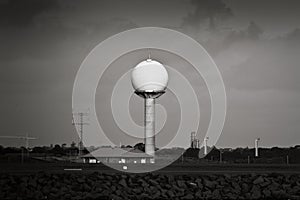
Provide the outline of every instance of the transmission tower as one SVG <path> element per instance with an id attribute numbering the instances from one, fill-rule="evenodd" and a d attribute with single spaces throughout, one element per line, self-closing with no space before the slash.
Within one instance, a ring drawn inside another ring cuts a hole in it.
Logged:
<path id="1" fill-rule="evenodd" d="M 80 127 L 79 128 L 80 136 L 78 145 L 79 151 L 79 158 L 82 154 L 82 152 L 84 148 L 83 143 L 84 127 L 86 125 L 90 125 L 88 124 L 90 123 L 86 122 L 86 118 L 90 115 L 89 114 L 88 112 L 73 112 L 72 120 L 72 124 L 76 126 L 76 125 Z M 75 115 L 77 118 L 77 120 L 75 119 L 74 118 Z"/>

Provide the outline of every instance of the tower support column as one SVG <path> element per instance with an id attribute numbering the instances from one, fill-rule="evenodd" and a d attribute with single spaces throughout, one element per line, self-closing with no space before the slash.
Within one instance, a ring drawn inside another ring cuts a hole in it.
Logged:
<path id="1" fill-rule="evenodd" d="M 144 120 L 145 125 L 144 123 L 145 145 L 145 153 L 150 155 L 153 156 L 155 155 L 155 99 L 153 98 L 145 98 L 145 108 L 144 115 L 145 113 Z"/>
<path id="2" fill-rule="evenodd" d="M 159 97 L 166 92 L 164 91 L 142 91 L 136 90 L 135 93 L 139 96 L 144 98 L 144 136 L 145 136 L 144 140 L 145 146 L 145 153 L 154 157 L 155 155 L 155 99 Z"/>

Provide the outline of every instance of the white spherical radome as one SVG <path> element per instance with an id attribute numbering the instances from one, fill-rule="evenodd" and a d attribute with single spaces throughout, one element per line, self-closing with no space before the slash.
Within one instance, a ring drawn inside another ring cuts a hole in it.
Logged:
<path id="1" fill-rule="evenodd" d="M 151 59 L 147 59 L 147 60 L 141 62 L 132 70 L 131 77 L 131 81 L 134 89 L 140 91 L 161 91 L 166 89 L 168 82 L 168 74 L 166 69 L 162 64 L 157 61 Z"/>

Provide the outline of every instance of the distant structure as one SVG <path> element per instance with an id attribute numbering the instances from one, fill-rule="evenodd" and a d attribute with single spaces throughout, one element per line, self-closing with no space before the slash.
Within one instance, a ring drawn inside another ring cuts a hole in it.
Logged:
<path id="1" fill-rule="evenodd" d="M 191 132 L 191 143 L 190 147 L 192 148 L 196 148 L 195 145 L 196 136 L 195 132 Z"/>
<path id="2" fill-rule="evenodd" d="M 145 153 L 154 157 L 155 153 L 155 99 L 164 94 L 167 86 L 168 80 L 168 75 L 167 71 L 163 65 L 157 61 L 153 60 L 150 57 L 146 60 L 141 62 L 132 70 L 131 79 L 132 85 L 135 90 L 135 93 L 139 96 L 145 99 L 144 110 L 144 121 L 145 149 Z"/>
<path id="3" fill-rule="evenodd" d="M 204 140 L 204 155 L 207 155 L 208 151 L 207 153 L 207 142 L 209 138 L 210 137 L 205 137 Z"/>
<path id="4" fill-rule="evenodd" d="M 255 157 L 258 157 L 259 156 L 258 147 L 258 143 L 260 140 L 260 138 L 256 138 L 255 141 Z"/>
<path id="5" fill-rule="evenodd" d="M 198 139 L 196 139 L 196 133 L 195 132 L 191 132 L 191 146 L 190 147 L 194 149 L 197 148 L 199 149 L 200 147 L 200 140 Z"/>
<path id="6" fill-rule="evenodd" d="M 29 137 L 27 132 L 26 135 L 27 136 L 0 136 L 0 138 L 14 139 L 18 139 L 25 140 L 25 147 L 27 151 L 27 155 L 29 158 L 29 142 L 30 140 L 34 140 L 38 138 L 33 137 Z M 21 159 L 22 157 L 22 164 L 23 162 L 24 153 L 22 149 L 22 154 Z"/>
<path id="7" fill-rule="evenodd" d="M 153 163 L 152 161 L 153 157 L 137 149 L 130 148 L 108 147 L 103 147 L 96 150 L 91 153 L 81 156 L 82 159 L 83 157 L 83 162 L 86 163 L 111 163 L 120 164 L 131 163 L 138 164 Z"/>
<path id="8" fill-rule="evenodd" d="M 84 147 L 83 142 L 84 126 L 84 125 L 88 125 L 90 123 L 86 122 L 85 122 L 84 118 L 88 116 L 90 114 L 87 112 L 79 112 L 77 113 L 73 112 L 72 120 L 72 124 L 76 126 L 77 125 L 79 125 L 80 136 L 78 145 L 79 151 L 79 155 L 80 157 L 83 153 L 82 154 Z M 75 116 L 79 117 L 79 119 L 78 120 L 74 119 L 74 115 Z"/>

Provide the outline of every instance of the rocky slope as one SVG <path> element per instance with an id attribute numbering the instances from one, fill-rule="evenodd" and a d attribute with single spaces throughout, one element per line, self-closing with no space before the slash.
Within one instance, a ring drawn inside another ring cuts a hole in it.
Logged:
<path id="1" fill-rule="evenodd" d="M 61 173 L 53 174 L 41 172 L 36 174 L 20 175 L 16 175 L 0 174 L 0 199 L 92 199 L 112 199 L 116 200 L 127 199 L 300 199 L 300 174 L 285 175 L 272 173 L 268 174 L 254 174 L 232 175 L 228 174 L 210 175 L 180 175 L 144 174 L 104 174 L 95 172 L 93 173 Z"/>

